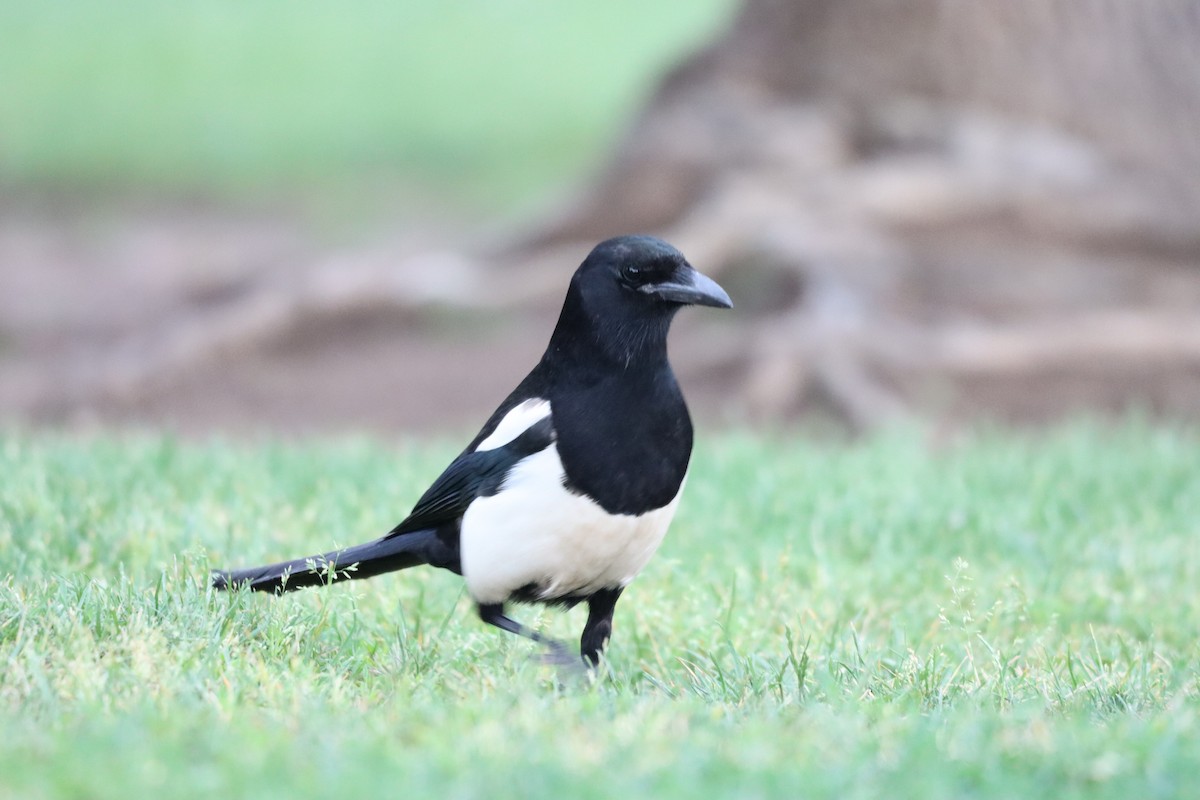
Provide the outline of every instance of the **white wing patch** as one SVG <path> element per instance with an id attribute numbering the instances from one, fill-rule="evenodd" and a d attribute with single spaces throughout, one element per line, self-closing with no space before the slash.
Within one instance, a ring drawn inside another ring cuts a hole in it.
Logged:
<path id="1" fill-rule="evenodd" d="M 475 499 L 464 514 L 461 531 L 462 573 L 474 601 L 484 604 L 504 602 L 513 591 L 531 584 L 539 587 L 543 598 L 588 594 L 600 589 L 627 585 L 643 568 L 660 545 L 675 512 L 680 494 L 664 507 L 637 516 L 610 514 L 586 496 L 574 494 L 563 486 L 564 471 L 556 446 L 552 445 L 516 464 L 497 495 Z"/>
<path id="2" fill-rule="evenodd" d="M 539 398 L 531 398 L 515 406 L 503 417 L 493 432 L 480 442 L 476 448 L 476 452 L 495 449 L 511 442 L 532 426 L 551 414 L 550 401 Z"/>

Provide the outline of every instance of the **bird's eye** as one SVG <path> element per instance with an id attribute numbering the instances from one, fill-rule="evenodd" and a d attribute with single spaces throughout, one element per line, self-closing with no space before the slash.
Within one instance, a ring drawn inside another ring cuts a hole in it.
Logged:
<path id="1" fill-rule="evenodd" d="M 642 267 L 632 264 L 626 264 L 622 270 L 622 276 L 628 280 L 635 280 L 639 278 L 642 272 Z"/>

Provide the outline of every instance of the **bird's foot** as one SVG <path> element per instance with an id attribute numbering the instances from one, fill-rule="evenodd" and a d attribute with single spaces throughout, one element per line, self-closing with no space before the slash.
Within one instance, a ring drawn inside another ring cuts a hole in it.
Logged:
<path id="1" fill-rule="evenodd" d="M 545 647 L 545 651 L 532 657 L 541 665 L 552 667 L 556 670 L 560 680 L 573 679 L 588 673 L 588 665 L 581 656 L 573 652 L 566 646 L 556 641 L 550 640 L 544 640 L 540 643 Z"/>
<path id="2" fill-rule="evenodd" d="M 564 666 L 577 663 L 582 664 L 582 659 L 579 655 L 575 654 L 566 646 L 556 640 L 543 639 L 540 643 L 545 647 L 545 651 L 536 657 L 540 664 L 552 666 Z"/>

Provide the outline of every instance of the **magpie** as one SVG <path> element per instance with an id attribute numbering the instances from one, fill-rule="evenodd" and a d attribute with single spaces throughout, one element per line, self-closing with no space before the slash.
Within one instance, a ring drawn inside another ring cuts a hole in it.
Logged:
<path id="1" fill-rule="evenodd" d="M 547 646 L 555 661 L 574 660 L 564 646 L 506 615 L 508 603 L 541 603 L 568 608 L 586 601 L 589 614 L 580 639 L 581 658 L 594 667 L 610 637 L 615 604 L 659 546 L 674 515 L 688 471 L 694 435 L 689 412 L 667 356 L 667 334 L 676 311 L 689 304 L 731 309 L 731 299 L 718 284 L 693 268 L 675 247 L 650 236 L 620 236 L 599 243 L 573 274 L 558 321 L 542 359 L 497 408 L 475 437 L 423 494 L 407 517 L 386 535 L 374 541 L 317 556 L 246 569 L 213 572 L 215 589 L 243 588 L 276 593 L 424 565 L 444 568 L 462 576 L 482 621 Z"/>

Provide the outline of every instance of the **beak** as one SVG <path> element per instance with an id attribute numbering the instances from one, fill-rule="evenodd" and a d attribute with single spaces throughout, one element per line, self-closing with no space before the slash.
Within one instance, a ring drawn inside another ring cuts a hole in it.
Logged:
<path id="1" fill-rule="evenodd" d="M 668 281 L 643 285 L 638 290 L 666 301 L 687 305 L 698 305 L 722 308 L 732 308 L 732 302 L 728 295 L 716 282 L 689 266 L 686 266 Z"/>

